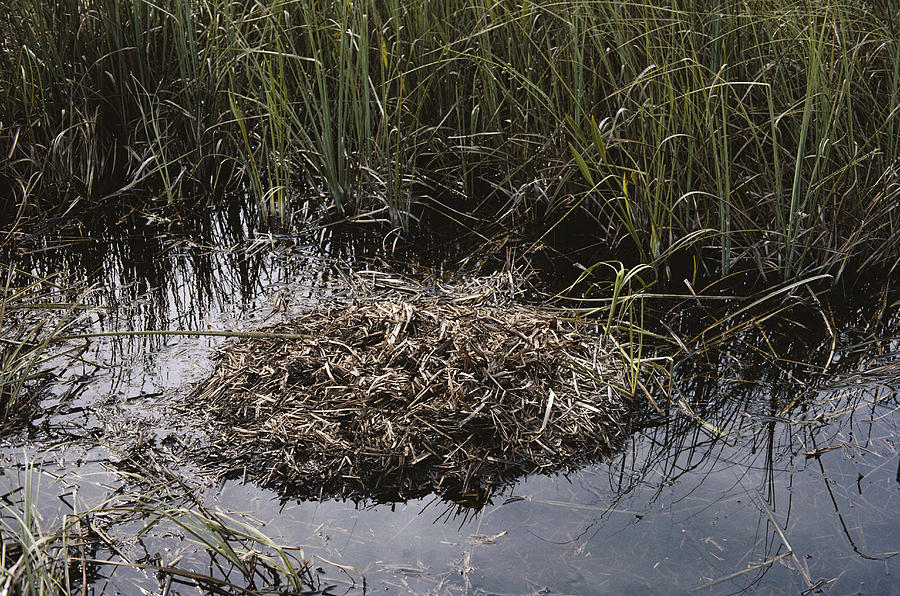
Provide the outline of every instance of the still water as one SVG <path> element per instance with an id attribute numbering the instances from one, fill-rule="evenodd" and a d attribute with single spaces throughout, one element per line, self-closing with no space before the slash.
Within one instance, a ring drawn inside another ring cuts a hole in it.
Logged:
<path id="1" fill-rule="evenodd" d="M 532 476 L 502 490 L 477 512 L 433 497 L 401 503 L 299 501 L 241 480 L 216 481 L 190 453 L 205 440 L 201 420 L 175 413 L 172 406 L 187 395 L 191 384 L 209 374 L 220 338 L 167 336 L 95 338 L 80 363 L 71 365 L 42 404 L 45 409 L 24 432 L 3 438 L 5 500 L 14 500 L 25 462 L 40 462 L 40 506 L 44 525 L 136 488 L 129 457 L 163 467 L 204 506 L 254 527 L 280 544 L 299 548 L 314 565 L 320 593 L 500 594 L 769 593 L 900 594 L 900 399 L 898 313 L 875 298 L 849 301 L 782 297 L 741 318 L 705 331 L 730 308 L 726 303 L 647 304 L 647 316 L 687 344 L 669 363 L 673 381 L 667 393 L 655 395 L 662 413 L 649 407 L 634 418 L 628 442 L 612 459 L 550 476 Z M 466 261 L 465 251 L 449 243 L 428 256 L 369 239 L 338 238 L 327 230 L 296 237 L 253 232 L 252 216 L 236 211 L 185 218 L 149 212 L 87 228 L 73 224 L 51 235 L 36 233 L 19 241 L 17 263 L 39 275 L 60 271 L 91 284 L 84 300 L 102 307 L 89 314 L 85 328 L 92 331 L 161 329 L 248 330 L 304 312 L 346 288 L 341 273 L 349 269 L 397 270 L 416 276 L 438 275 Z M 177 566 L 218 577 L 229 577 L 180 527 L 164 524 L 145 530 L 146 520 L 134 519 L 109 529 L 111 547 L 94 553 L 95 558 Z M 165 585 L 148 569 L 105 565 L 91 579 L 94 594 L 204 594 L 188 582 Z"/>

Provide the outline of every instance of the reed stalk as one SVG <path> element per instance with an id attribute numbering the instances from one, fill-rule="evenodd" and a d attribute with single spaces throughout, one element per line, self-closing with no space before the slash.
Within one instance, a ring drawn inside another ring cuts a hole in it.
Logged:
<path id="1" fill-rule="evenodd" d="M 712 270 L 753 267 L 791 280 L 828 271 L 838 280 L 849 270 L 891 265 L 900 255 L 898 136 L 900 69 L 896 16 L 890 9 L 856 0 L 812 2 L 623 4 L 604 0 L 565 0 L 554 3 L 495 3 L 473 0 L 427 3 L 270 0 L 263 2 L 65 0 L 49 5 L 31 0 L 13 0 L 0 20 L 0 148 L 0 177 L 26 181 L 37 171 L 48 202 L 86 205 L 124 189 L 160 194 L 168 201 L 239 186 L 257 197 L 262 214 L 286 216 L 296 196 L 342 218 L 386 209 L 391 225 L 407 229 L 428 209 L 517 225 L 522 221 L 549 228 L 578 218 L 596 223 L 596 236 L 614 247 L 624 242 L 640 261 L 665 270 L 673 245 L 692 252 Z M 684 241 L 707 228 L 716 230 L 715 243 Z"/>

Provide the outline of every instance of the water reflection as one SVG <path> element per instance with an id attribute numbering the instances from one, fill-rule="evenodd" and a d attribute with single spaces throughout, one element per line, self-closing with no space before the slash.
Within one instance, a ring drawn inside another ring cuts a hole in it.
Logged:
<path id="1" fill-rule="evenodd" d="M 676 361 L 672 409 L 678 411 L 636 435 L 633 448 L 624 455 L 614 488 L 617 494 L 639 494 L 682 514 L 683 519 L 670 525 L 691 536 L 696 530 L 695 522 L 702 519 L 708 533 L 694 549 L 710 566 L 693 587 L 707 587 L 715 592 L 751 588 L 758 585 L 790 586 L 797 591 L 828 588 L 856 589 L 855 581 L 863 581 L 864 592 L 879 593 L 890 583 L 878 573 L 897 564 L 892 560 L 900 548 L 896 540 L 897 524 L 889 513 L 899 497 L 893 471 L 898 455 L 892 438 L 897 430 L 898 355 L 895 335 L 898 323 L 876 304 L 858 309 L 800 302 L 776 309 L 763 324 L 759 312 L 733 322 L 716 345 L 696 344 L 698 350 Z M 668 321 L 675 330 L 690 338 L 697 325 Z M 699 321 L 724 320 L 720 313 Z M 813 320 L 829 315 L 818 327 Z"/>
<path id="2" fill-rule="evenodd" d="M 65 373 L 78 389 L 37 422 L 30 439 L 41 447 L 72 439 L 96 440 L 122 451 L 118 456 L 101 447 L 73 447 L 46 466 L 62 483 L 47 486 L 48 501 L 78 485 L 83 507 L 129 486 L 123 467 L 109 463 L 138 445 L 175 466 L 189 485 L 198 486 L 205 505 L 241 515 L 282 543 L 302 547 L 305 553 L 360 570 L 370 589 L 416 593 L 630 593 L 732 593 L 742 590 L 895 593 L 900 548 L 898 443 L 898 313 L 888 307 L 894 296 L 852 305 L 811 296 L 775 302 L 730 318 L 738 307 L 700 302 L 661 305 L 653 315 L 663 333 L 675 334 L 686 347 L 672 360 L 672 391 L 654 396 L 665 412 L 648 409 L 635 418 L 627 447 L 611 462 L 592 464 L 568 475 L 534 476 L 499 492 L 479 511 L 427 497 L 402 503 L 303 502 L 235 480 L 207 488 L 202 471 L 179 463 L 181 454 L 203 439 L 188 419 L 172 418 L 169 405 L 210 370 L 210 350 L 222 340 L 207 338 L 124 338 L 94 341 L 82 365 Z M 91 226 L 74 221 L 59 225 L 60 232 L 21 237 L 16 264 L 41 275 L 58 271 L 95 283 L 94 301 L 104 306 L 93 322 L 97 330 L 187 329 L 247 329 L 301 312 L 342 287 L 341 268 L 348 259 L 388 259 L 375 242 L 316 231 L 310 236 L 281 236 L 260 231 L 245 211 L 225 209 L 194 214 L 137 211 Z M 182 555 L 185 567 L 203 570 L 211 565 L 203 552 L 169 527 L 129 543 L 132 560 L 149 561 L 157 554 Z M 131 593 L 159 590 L 150 573 L 104 570 L 96 591 Z M 24 439 L 13 437 L 2 449 L 7 461 L 18 460 Z M 124 542 L 142 526 L 135 521 L 117 529 Z M 362 585 L 338 583 L 334 593 L 362 593 Z"/>

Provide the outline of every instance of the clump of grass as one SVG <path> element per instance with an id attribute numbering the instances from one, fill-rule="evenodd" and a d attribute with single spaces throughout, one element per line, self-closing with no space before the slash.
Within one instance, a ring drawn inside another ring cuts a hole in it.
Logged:
<path id="1" fill-rule="evenodd" d="M 68 570 L 59 552 L 65 549 L 65 531 L 42 528 L 36 506 L 39 490 L 39 471 L 28 461 L 23 474 L 18 503 L 13 505 L 8 497 L 3 499 L 4 503 L 0 512 L 0 537 L 2 541 L 0 548 L 0 589 L 5 593 L 16 593 L 24 596 L 67 593 L 64 587 Z"/>
<path id="2" fill-rule="evenodd" d="M 48 500 L 41 497 L 41 482 L 53 476 L 43 470 L 41 458 L 25 458 L 17 476 L 13 477 L 11 468 L 4 471 L 10 482 L 10 491 L 4 496 L 0 511 L 0 587 L 3 593 L 29 595 L 85 593 L 107 571 L 107 581 L 113 581 L 112 570 L 125 567 L 153 574 L 166 593 L 174 582 L 222 593 L 311 593 L 322 589 L 324 567 L 333 568 L 353 582 L 359 577 L 354 568 L 305 557 L 302 548 L 279 544 L 251 522 L 204 506 L 195 490 L 153 459 L 130 453 L 122 459 L 141 466 L 141 473 L 131 472 L 123 476 L 131 490 L 121 489 L 97 504 L 79 509 L 80 501 L 77 491 L 69 488 L 60 500 L 71 508 L 70 512 L 59 511 L 49 516 Z M 200 564 L 178 561 L 148 561 L 132 556 L 126 543 L 156 532 L 180 534 L 199 554 Z M 136 536 L 117 537 L 117 528 L 135 529 Z"/>
<path id="3" fill-rule="evenodd" d="M 293 194 L 345 217 L 363 213 L 401 227 L 413 225 L 422 203 L 466 222 L 475 213 L 512 224 L 527 220 L 549 227 L 571 218 L 592 222 L 597 236 L 615 247 L 622 243 L 661 270 L 688 251 L 704 267 L 724 272 L 746 265 L 790 279 L 826 272 L 838 279 L 850 268 L 891 267 L 900 256 L 898 235 L 900 64 L 896 13 L 886 6 L 858 1 L 627 4 L 609 1 L 565 0 L 551 4 L 454 0 L 442 3 L 273 1 L 248 3 L 67 0 L 50 5 L 32 0 L 13 0 L 0 20 L 0 148 L 6 157 L 0 176 L 25 181 L 38 172 L 41 187 L 95 200 L 128 189 L 156 190 L 173 202 L 201 187 L 249 187 L 266 214 L 285 214 Z"/>
<path id="4" fill-rule="evenodd" d="M 433 289 L 389 277 L 367 289 L 363 275 L 357 278 L 365 292 L 353 292 L 344 299 L 294 319 L 260 330 L 273 335 L 242 339 L 222 349 L 214 373 L 196 385 L 182 407 L 195 411 L 200 404 L 213 423 L 208 460 L 226 475 L 240 474 L 268 486 L 291 489 L 291 495 L 315 498 L 351 496 L 396 501 L 433 493 L 479 510 L 498 490 L 522 475 L 564 469 L 607 457 L 620 446 L 631 407 L 624 371 L 628 366 L 616 345 L 583 321 L 573 322 L 566 311 L 550 311 L 513 304 L 509 298 L 523 292 L 521 282 L 508 273 Z"/>

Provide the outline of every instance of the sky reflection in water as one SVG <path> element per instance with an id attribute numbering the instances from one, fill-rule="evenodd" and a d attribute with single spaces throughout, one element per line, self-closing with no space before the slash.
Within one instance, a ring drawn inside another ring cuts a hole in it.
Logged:
<path id="1" fill-rule="evenodd" d="M 840 341 L 832 347 L 825 334 L 789 310 L 734 336 L 725 349 L 685 359 L 676 369 L 677 393 L 691 408 L 671 403 L 671 415 L 638 423 L 628 444 L 619 456 L 566 475 L 533 476 L 504 491 L 477 513 L 431 498 L 396 504 L 297 501 L 236 480 L 204 490 L 206 503 L 249 515 L 270 536 L 333 562 L 354 567 L 366 577 L 367 591 L 423 593 L 685 593 L 731 593 L 747 588 L 796 593 L 815 587 L 836 593 L 900 594 L 900 517 L 900 466 L 897 339 L 884 338 L 897 328 L 896 319 L 878 324 L 875 340 L 865 344 L 871 311 L 856 307 L 834 316 Z M 33 271 L 95 272 L 93 299 L 112 308 L 93 321 L 96 329 L 248 329 L 307 310 L 342 286 L 338 265 L 350 255 L 348 246 L 323 251 L 295 240 L 253 235 L 242 215 L 231 213 L 204 222 L 197 233 L 152 235 L 141 230 L 60 244 L 30 258 Z M 37 422 L 45 425 L 44 446 L 55 436 L 98 440 L 125 448 L 140 434 L 157 443 L 174 433 L 191 434 L 190 427 L 172 428 L 166 405 L 186 394 L 187 384 L 209 373 L 211 348 L 222 342 L 214 338 L 169 338 L 94 341 L 90 357 L 113 367 L 67 371 L 69 379 L 87 375 L 66 407 Z M 63 483 L 79 483 L 83 500 L 101 499 L 105 485 L 120 482 L 104 463 L 101 449 L 92 448 L 56 458 Z M 108 589 L 129 593 L 155 586 L 147 574 L 116 572 Z M 192 546 L 158 535 L 145 541 L 163 553 L 190 553 Z M 824 362 L 832 360 L 830 376 L 815 376 L 803 362 Z M 676 332 L 689 337 L 693 323 L 668 320 Z M 336 583 L 333 593 L 362 593 L 362 587 Z M 5 458 L 17 459 L 22 445 L 4 447 Z"/>

